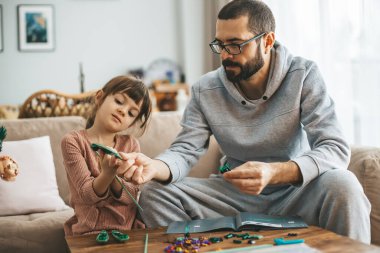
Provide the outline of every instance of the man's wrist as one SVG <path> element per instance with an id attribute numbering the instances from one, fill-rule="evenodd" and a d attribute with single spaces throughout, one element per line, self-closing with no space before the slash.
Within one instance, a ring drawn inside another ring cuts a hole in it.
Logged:
<path id="1" fill-rule="evenodd" d="M 165 183 L 169 183 L 170 182 L 172 178 L 170 170 L 166 163 L 160 160 L 153 160 L 151 166 L 156 170 L 154 175 L 154 179 L 161 182 Z"/>
<path id="2" fill-rule="evenodd" d="M 298 183 L 302 181 L 302 176 L 301 171 L 298 165 L 298 164 L 293 161 L 286 161 L 288 162 L 284 162 L 270 163 L 271 170 L 272 176 L 270 183 L 271 184 Z"/>

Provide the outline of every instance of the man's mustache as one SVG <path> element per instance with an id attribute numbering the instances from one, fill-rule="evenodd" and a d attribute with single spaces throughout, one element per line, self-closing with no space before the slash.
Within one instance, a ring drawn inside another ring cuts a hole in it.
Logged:
<path id="1" fill-rule="evenodd" d="M 225 67 L 232 66 L 236 66 L 241 67 L 241 65 L 239 63 L 231 61 L 232 60 L 227 59 L 227 60 L 222 61 L 222 65 Z"/>

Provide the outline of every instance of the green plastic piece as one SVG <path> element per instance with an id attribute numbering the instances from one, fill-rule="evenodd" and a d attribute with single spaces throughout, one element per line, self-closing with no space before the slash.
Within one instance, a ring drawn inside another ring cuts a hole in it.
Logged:
<path id="1" fill-rule="evenodd" d="M 230 166 L 228 163 L 225 163 L 223 166 L 219 167 L 219 170 L 222 174 L 226 172 L 231 171 Z"/>
<path id="2" fill-rule="evenodd" d="M 220 237 L 212 237 L 208 239 L 213 243 L 219 243 L 223 241 L 224 240 Z"/>
<path id="3" fill-rule="evenodd" d="M 102 244 L 106 244 L 109 240 L 109 236 L 106 230 L 101 230 L 99 234 L 97 235 L 96 239 L 97 243 Z"/>
<path id="4" fill-rule="evenodd" d="M 112 149 L 108 147 L 101 144 L 93 143 L 92 142 L 91 147 L 94 151 L 96 151 L 100 149 L 105 153 L 108 154 L 113 155 L 117 158 L 123 160 L 123 159 L 120 155 L 119 153 Z"/>
<path id="5" fill-rule="evenodd" d="M 232 233 L 229 233 L 225 235 L 224 238 L 229 239 L 236 236 L 236 235 Z"/>
<path id="6" fill-rule="evenodd" d="M 129 240 L 129 235 L 127 234 L 125 234 L 117 230 L 112 230 L 111 233 L 114 238 L 119 242 L 124 242 L 128 240 Z"/>

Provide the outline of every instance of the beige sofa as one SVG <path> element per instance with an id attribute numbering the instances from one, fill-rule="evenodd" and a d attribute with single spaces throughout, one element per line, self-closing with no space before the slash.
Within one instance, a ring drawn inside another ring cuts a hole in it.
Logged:
<path id="1" fill-rule="evenodd" d="M 68 252 L 64 237 L 63 222 L 73 214 L 73 209 L 62 211 L 0 217 L 0 252 Z M 50 135 L 53 153 L 59 194 L 67 204 L 69 200 L 69 192 L 60 149 L 60 141 L 64 134 L 74 129 L 80 129 L 84 127 L 85 121 L 82 117 L 59 117 L 55 118 L 45 118 L 10 120 L 0 120 L 0 125 L 4 125 L 8 131 L 6 141 L 26 139 L 39 136 Z M 366 193 L 372 204 L 371 224 L 372 230 L 372 243 L 380 245 L 380 200 L 379 196 L 380 188 L 380 148 L 362 148 L 354 147 L 352 151 L 352 157 L 349 169 L 354 172 L 363 186 Z M 147 132 L 139 139 L 143 152 L 152 157 L 158 154 L 168 147 L 180 129 L 179 123 L 181 116 L 173 111 L 163 113 L 154 113 Z M 212 139 L 208 150 L 191 172 L 189 176 L 206 177 L 217 169 L 221 155 L 217 143 Z"/>

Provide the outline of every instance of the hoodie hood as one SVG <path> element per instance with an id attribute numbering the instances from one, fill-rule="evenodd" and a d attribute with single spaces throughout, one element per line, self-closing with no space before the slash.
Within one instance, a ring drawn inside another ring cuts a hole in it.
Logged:
<path id="1" fill-rule="evenodd" d="M 248 106 L 251 104 L 256 105 L 265 102 L 271 98 L 272 96 L 280 86 L 288 71 L 291 66 L 293 58 L 288 49 L 276 41 L 271 51 L 271 55 L 269 75 L 267 83 L 266 89 L 261 99 L 253 100 L 248 100 L 239 93 L 234 84 L 227 79 L 226 73 L 224 67 L 222 66 L 217 70 L 219 78 L 227 90 L 234 99 L 239 103 L 244 100 L 246 101 Z"/>

